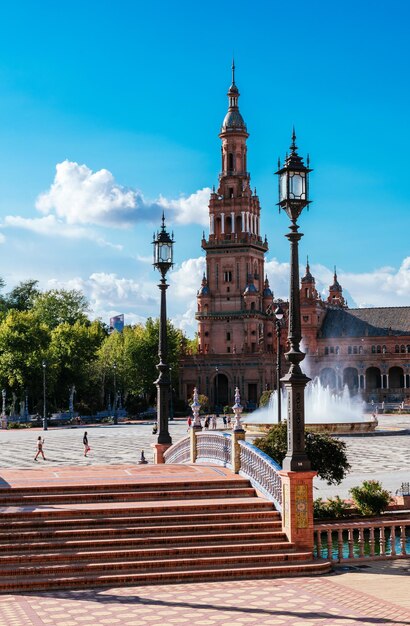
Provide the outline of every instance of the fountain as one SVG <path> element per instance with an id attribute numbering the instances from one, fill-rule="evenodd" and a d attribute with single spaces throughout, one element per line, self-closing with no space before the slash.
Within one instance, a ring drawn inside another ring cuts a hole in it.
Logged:
<path id="1" fill-rule="evenodd" d="M 374 431 L 377 425 L 377 418 L 363 415 L 363 403 L 359 396 L 351 397 L 346 385 L 341 393 L 334 392 L 328 387 L 322 385 L 318 377 L 307 385 L 305 393 L 305 420 L 307 428 L 316 432 L 324 432 L 338 434 L 346 434 L 354 432 L 365 432 Z M 247 431 L 251 434 L 260 434 L 269 430 L 272 425 L 277 423 L 277 409 L 278 395 L 275 390 L 271 395 L 268 406 L 258 409 L 250 415 L 243 419 Z M 281 393 L 281 400 L 282 415 L 286 416 L 287 411 L 286 400 L 286 393 Z"/>

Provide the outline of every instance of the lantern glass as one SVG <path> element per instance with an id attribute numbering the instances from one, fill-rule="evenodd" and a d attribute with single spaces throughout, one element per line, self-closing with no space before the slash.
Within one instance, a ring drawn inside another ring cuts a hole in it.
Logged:
<path id="1" fill-rule="evenodd" d="M 304 172 L 291 172 L 289 180 L 289 198 L 291 199 L 306 200 L 306 180 Z"/>
<path id="2" fill-rule="evenodd" d="M 287 200 L 287 172 L 283 172 L 285 173 L 280 174 L 280 201 Z"/>
<path id="3" fill-rule="evenodd" d="M 168 264 L 172 264 L 172 244 L 170 243 L 160 243 L 159 246 L 159 262 Z"/>

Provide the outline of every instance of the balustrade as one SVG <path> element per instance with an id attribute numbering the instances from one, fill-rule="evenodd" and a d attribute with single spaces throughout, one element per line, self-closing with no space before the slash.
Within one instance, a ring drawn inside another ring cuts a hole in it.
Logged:
<path id="1" fill-rule="evenodd" d="M 315 524 L 315 536 L 316 540 L 315 553 L 315 558 L 327 558 L 335 562 L 343 562 L 370 559 L 368 560 L 401 558 L 410 556 L 410 520 L 380 521 L 376 521 L 323 524 Z"/>
<path id="2" fill-rule="evenodd" d="M 231 453 L 231 435 L 227 433 L 218 433 L 201 432 L 197 434 L 197 460 L 204 462 L 206 461 L 230 468 L 232 464 Z"/>
<path id="3" fill-rule="evenodd" d="M 182 464 L 190 462 L 190 437 L 185 437 L 179 441 L 165 451 L 164 456 L 165 463 L 170 464 Z"/>
<path id="4" fill-rule="evenodd" d="M 278 511 L 282 511 L 282 483 L 280 475 L 276 473 L 282 469 L 275 461 L 256 447 L 248 442 L 244 441 L 239 441 L 240 451 L 240 475 L 249 479 L 253 487 L 274 503 Z"/>

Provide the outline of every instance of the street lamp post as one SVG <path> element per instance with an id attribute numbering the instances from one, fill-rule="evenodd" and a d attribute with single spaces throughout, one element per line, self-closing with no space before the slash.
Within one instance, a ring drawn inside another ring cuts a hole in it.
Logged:
<path id="1" fill-rule="evenodd" d="M 169 416 L 169 421 L 173 421 L 174 416 L 173 397 L 172 375 L 172 367 L 169 368 L 170 374 L 170 387 L 169 391 L 170 395 Z"/>
<path id="2" fill-rule="evenodd" d="M 118 421 L 117 416 L 117 393 L 116 376 L 117 364 L 115 360 L 113 364 L 114 376 L 114 392 L 113 413 L 113 421 L 114 425 L 117 425 Z"/>
<path id="3" fill-rule="evenodd" d="M 281 401 L 282 397 L 281 390 L 281 345 L 280 341 L 281 333 L 281 320 L 283 319 L 284 313 L 282 309 L 279 304 L 274 313 L 276 320 L 277 349 L 276 375 L 277 373 L 277 412 L 278 424 L 282 423 L 281 422 Z"/>
<path id="4" fill-rule="evenodd" d="M 308 198 L 308 176 L 311 170 L 309 166 L 309 159 L 306 167 L 297 152 L 295 131 L 293 130 L 290 152 L 283 165 L 276 173 L 279 177 L 279 207 L 284 209 L 291 221 L 289 228 L 290 232 L 286 235 L 290 242 L 290 280 L 288 336 L 289 344 L 289 349 L 285 356 L 290 365 L 288 373 L 282 378 L 288 392 L 287 454 L 283 462 L 283 470 L 298 472 L 310 471 L 310 462 L 305 451 L 305 440 L 304 389 L 310 379 L 301 371 L 300 363 L 306 355 L 300 350 L 301 328 L 299 278 L 298 243 L 302 236 L 298 231 L 299 227 L 297 221 L 302 211 L 310 202 Z"/>
<path id="5" fill-rule="evenodd" d="M 219 405 L 219 376 L 218 378 L 219 370 L 217 365 L 215 368 L 216 375 L 215 380 L 215 412 L 217 417 L 219 413 L 218 409 Z"/>
<path id="6" fill-rule="evenodd" d="M 46 398 L 46 370 L 47 364 L 45 360 L 44 359 L 42 363 L 43 373 L 43 430 L 47 431 L 48 429 L 47 419 Z"/>
<path id="7" fill-rule="evenodd" d="M 159 329 L 159 345 L 158 349 L 159 363 L 157 367 L 159 374 L 158 378 L 155 382 L 157 389 L 157 420 L 159 428 L 156 449 L 156 463 L 164 463 L 163 455 L 165 451 L 172 443 L 172 439 L 169 433 L 169 406 L 170 374 L 167 362 L 167 325 L 166 302 L 166 290 L 168 287 L 166 280 L 166 274 L 173 265 L 173 248 L 174 242 L 173 235 L 170 236 L 165 227 L 165 217 L 163 213 L 161 230 L 154 234 L 153 244 L 154 248 L 154 267 L 161 273 L 161 280 L 159 286 L 161 296 Z"/>
<path id="8" fill-rule="evenodd" d="M 1 424 L 1 428 L 6 430 L 7 426 L 6 405 L 6 389 L 2 389 L 2 407 Z"/>

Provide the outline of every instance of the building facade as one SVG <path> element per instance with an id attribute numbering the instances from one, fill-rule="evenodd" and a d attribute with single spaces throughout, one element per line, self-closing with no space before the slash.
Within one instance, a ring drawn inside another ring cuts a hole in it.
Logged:
<path id="1" fill-rule="evenodd" d="M 277 343 L 274 313 L 277 304 L 264 271 L 265 256 L 269 244 L 260 234 L 260 205 L 256 190 L 252 191 L 247 166 L 247 128 L 239 109 L 239 91 L 235 82 L 235 70 L 232 66 L 232 83 L 228 92 L 228 108 L 219 136 L 221 140 L 221 170 L 218 188 L 213 188 L 209 203 L 209 236 L 202 239 L 202 248 L 206 254 L 206 272 L 197 295 L 198 353 L 182 358 L 180 372 L 181 397 L 190 398 L 195 386 L 210 399 L 210 405 L 221 407 L 232 402 L 236 385 L 240 389 L 243 402 L 249 408 L 255 408 L 263 391 L 275 388 Z M 322 382 L 336 390 L 342 390 L 346 384 L 352 393 L 361 393 L 366 401 L 410 401 L 410 307 L 357 309 L 348 309 L 336 273 L 326 301 L 318 294 L 308 262 L 301 281 L 300 290 L 303 344 L 306 355 L 304 370 L 312 377 L 319 376 Z M 285 313 L 280 336 L 281 346 L 286 349 L 287 335 L 287 303 L 280 301 Z M 287 366 L 282 362 L 282 373 Z"/>

